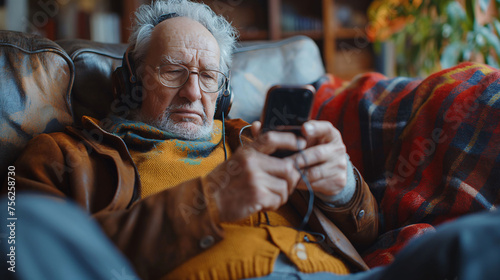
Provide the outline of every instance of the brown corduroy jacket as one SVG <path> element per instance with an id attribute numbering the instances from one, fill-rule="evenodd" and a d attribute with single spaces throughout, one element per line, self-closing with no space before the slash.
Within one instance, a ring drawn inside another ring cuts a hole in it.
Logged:
<path id="1" fill-rule="evenodd" d="M 17 191 L 35 191 L 55 196 L 68 198 L 74 201 L 95 218 L 107 235 L 128 258 L 141 278 L 146 279 L 155 279 L 164 275 L 180 264 L 204 250 L 209 250 L 210 246 L 224 238 L 224 232 L 218 224 L 218 211 L 202 178 L 193 179 L 144 199 L 139 198 L 140 179 L 135 165 L 125 144 L 120 138 L 105 131 L 89 119 L 84 119 L 82 129 L 68 127 L 65 132 L 39 135 L 30 142 L 15 164 Z M 312 230 L 326 234 L 325 250 L 342 258 L 352 269 L 363 270 L 368 269 L 355 248 L 365 248 L 378 237 L 378 210 L 376 202 L 367 185 L 356 170 L 354 171 L 357 183 L 355 195 L 348 204 L 342 207 L 332 208 L 317 198 L 308 226 Z M 239 130 L 245 123 L 240 120 L 226 121 L 226 134 L 230 148 L 234 150 L 239 144 Z M 307 193 L 295 191 L 290 197 L 288 202 L 303 215 L 307 211 Z"/>

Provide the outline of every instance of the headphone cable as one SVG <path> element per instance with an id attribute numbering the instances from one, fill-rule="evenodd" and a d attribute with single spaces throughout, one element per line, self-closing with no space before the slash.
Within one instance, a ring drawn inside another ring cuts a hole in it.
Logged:
<path id="1" fill-rule="evenodd" d="M 225 128 L 224 111 L 222 114 L 222 137 L 223 143 L 224 155 L 224 159 L 226 162 L 227 158 L 226 142 L 225 140 Z"/>
<path id="2" fill-rule="evenodd" d="M 241 128 L 239 132 L 239 136 L 240 146 L 243 147 L 242 134 L 245 129 L 252 126 L 251 124 L 247 125 L 246 125 Z"/>
<path id="3" fill-rule="evenodd" d="M 313 208 L 314 204 L 314 193 L 311 185 L 307 177 L 303 171 L 302 171 L 298 165 L 297 160 L 295 160 L 295 167 L 299 173 L 302 179 L 306 185 L 308 190 L 309 195 L 308 208 L 306 213 L 299 228 L 301 230 L 303 230 L 306 224 L 307 224 L 312 213 Z M 306 158 L 303 152 L 303 150 L 299 149 L 299 152 L 303 159 L 306 166 L 307 166 L 307 163 Z"/>

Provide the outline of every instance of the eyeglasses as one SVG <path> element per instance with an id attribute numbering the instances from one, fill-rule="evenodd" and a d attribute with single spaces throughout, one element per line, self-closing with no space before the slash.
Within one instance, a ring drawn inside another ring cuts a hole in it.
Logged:
<path id="1" fill-rule="evenodd" d="M 194 71 L 190 70 L 183 65 L 177 64 L 164 64 L 157 67 L 158 71 L 158 77 L 161 83 L 165 86 L 171 88 L 177 88 L 181 87 L 188 81 L 190 74 L 198 74 L 198 82 L 201 90 L 205 92 L 210 93 L 219 92 L 223 87 L 227 81 L 227 77 L 221 72 L 216 70 L 208 70 Z"/>

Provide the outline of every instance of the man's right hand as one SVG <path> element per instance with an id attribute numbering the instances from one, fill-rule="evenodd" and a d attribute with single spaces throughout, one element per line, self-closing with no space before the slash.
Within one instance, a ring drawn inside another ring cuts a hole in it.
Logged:
<path id="1" fill-rule="evenodd" d="M 289 158 L 280 159 L 269 155 L 279 149 L 286 150 L 294 150 L 305 147 L 305 140 L 297 138 L 293 133 L 271 131 L 267 133 L 258 135 L 253 143 L 238 149 L 228 160 L 221 164 L 205 177 L 204 181 L 208 184 L 208 193 L 213 199 L 218 209 L 220 222 L 234 222 L 245 218 L 259 211 L 276 210 L 288 201 L 288 196 L 292 193 L 300 178 L 300 174 L 295 168 L 293 160 Z"/>

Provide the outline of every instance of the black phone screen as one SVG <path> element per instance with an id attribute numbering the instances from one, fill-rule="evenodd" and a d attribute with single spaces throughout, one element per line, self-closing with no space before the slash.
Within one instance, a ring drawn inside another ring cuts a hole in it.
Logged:
<path id="1" fill-rule="evenodd" d="M 296 133 L 300 133 L 301 125 L 309 119 L 312 104 L 314 96 L 314 88 L 310 87 L 273 87 L 268 93 L 263 113 L 262 128 L 264 132 L 271 130 L 286 131 L 290 131 Z"/>

